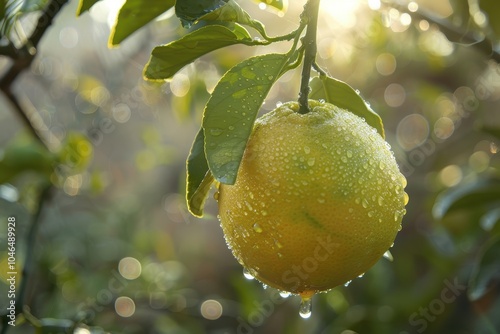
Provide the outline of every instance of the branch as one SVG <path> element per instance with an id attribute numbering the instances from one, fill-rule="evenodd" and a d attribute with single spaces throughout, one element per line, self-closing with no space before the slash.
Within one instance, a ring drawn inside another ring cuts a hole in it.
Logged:
<path id="1" fill-rule="evenodd" d="M 302 114 L 309 112 L 308 98 L 310 90 L 309 85 L 311 70 L 316 58 L 317 48 L 316 40 L 317 30 L 318 16 L 320 0 L 309 0 L 305 6 L 304 14 L 306 15 L 307 23 L 307 30 L 303 40 L 303 44 L 305 48 L 304 60 L 301 81 L 301 86 L 299 96 L 299 113 Z"/>
<path id="2" fill-rule="evenodd" d="M 452 42 L 472 46 L 479 50 L 484 54 L 490 57 L 498 63 L 500 63 L 500 53 L 493 48 L 494 43 L 486 37 L 482 39 L 477 38 L 476 34 L 467 30 L 463 30 L 452 24 L 449 20 L 438 18 L 430 12 L 420 8 L 414 12 L 409 12 L 413 19 L 418 20 L 425 20 L 438 27 L 441 32 Z M 407 8 L 396 4 L 392 4 L 388 5 L 399 10 L 407 12 Z"/>
<path id="3" fill-rule="evenodd" d="M 19 293 L 16 299 L 16 307 L 15 311 L 17 315 L 23 312 L 23 309 L 28 282 L 30 279 L 34 271 L 34 255 L 36 239 L 41 220 L 41 216 L 46 203 L 51 199 L 52 191 L 53 190 L 52 185 L 48 184 L 43 186 L 43 189 L 40 195 L 38 206 L 31 223 L 28 233 L 26 242 L 27 244 L 27 249 L 22 270 L 22 277 L 19 289 Z M 2 329 L 1 333 L 5 334 L 10 326 L 8 324 L 9 321 L 8 314 L 2 314 Z"/>
<path id="4" fill-rule="evenodd" d="M 36 28 L 23 46 L 17 49 L 11 42 L 5 46 L 0 47 L 0 54 L 7 56 L 13 60 L 12 63 L 0 80 L 0 89 L 11 103 L 15 111 L 38 141 L 45 145 L 43 140 L 37 130 L 31 122 L 26 112 L 19 103 L 12 91 L 11 86 L 20 74 L 31 66 L 37 51 L 38 44 L 48 29 L 52 24 L 53 20 L 62 8 L 69 0 L 51 0 L 44 9 L 37 22 Z"/>

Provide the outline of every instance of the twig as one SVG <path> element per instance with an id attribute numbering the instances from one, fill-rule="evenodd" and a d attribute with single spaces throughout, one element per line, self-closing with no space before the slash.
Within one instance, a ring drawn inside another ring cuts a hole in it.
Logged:
<path id="1" fill-rule="evenodd" d="M 303 15 L 306 15 L 307 23 L 307 29 L 306 34 L 303 39 L 303 44 L 305 47 L 304 60 L 301 80 L 301 84 L 298 102 L 299 102 L 299 113 L 304 114 L 309 112 L 308 98 L 310 90 L 309 85 L 311 70 L 311 68 L 314 63 L 316 58 L 317 48 L 316 40 L 318 16 L 320 0 L 309 0 L 306 5 Z"/>
<path id="2" fill-rule="evenodd" d="M 452 42 L 472 46 L 500 64 L 500 53 L 493 48 L 494 43 L 486 37 L 479 39 L 477 37 L 473 32 L 462 30 L 454 25 L 447 19 L 442 19 L 437 17 L 430 12 L 421 8 L 414 12 L 409 12 L 413 19 L 418 20 L 426 20 L 431 24 L 437 26 L 442 33 Z M 402 11 L 407 11 L 407 7 L 392 3 L 387 5 Z"/>

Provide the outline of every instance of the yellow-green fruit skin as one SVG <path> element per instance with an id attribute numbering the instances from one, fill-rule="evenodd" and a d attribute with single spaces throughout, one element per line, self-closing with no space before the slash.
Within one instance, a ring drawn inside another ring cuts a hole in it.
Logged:
<path id="1" fill-rule="evenodd" d="M 322 102 L 310 101 L 310 113 L 299 115 L 297 102 L 289 102 L 258 119 L 248 142 L 234 185 L 220 184 L 218 198 L 220 220 L 226 241 L 237 260 L 256 278 L 267 285 L 281 290 L 304 295 L 327 290 L 356 278 L 375 264 L 392 245 L 401 225 L 407 199 L 404 189 L 406 181 L 400 172 L 389 146 L 381 136 L 361 118 L 350 112 Z"/>

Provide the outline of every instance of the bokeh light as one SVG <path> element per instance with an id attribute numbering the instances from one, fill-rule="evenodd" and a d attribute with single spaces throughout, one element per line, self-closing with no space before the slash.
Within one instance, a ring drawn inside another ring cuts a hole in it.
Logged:
<path id="1" fill-rule="evenodd" d="M 201 305 L 200 308 L 201 315 L 205 318 L 209 320 L 215 320 L 221 317 L 221 316 L 223 312 L 223 308 L 220 302 L 219 302 L 215 300 L 212 299 L 204 301 Z"/>
<path id="2" fill-rule="evenodd" d="M 449 165 L 442 169 L 439 173 L 439 179 L 443 185 L 447 187 L 451 187 L 455 186 L 459 183 L 460 183 L 463 177 L 463 175 L 462 171 L 460 167 L 456 165 Z"/>
<path id="3" fill-rule="evenodd" d="M 384 94 L 384 99 L 387 104 L 388 105 L 395 108 L 401 106 L 405 101 L 406 97 L 406 93 L 405 88 L 401 85 L 397 83 L 392 83 L 386 87 Z"/>
<path id="4" fill-rule="evenodd" d="M 402 119 L 399 123 L 396 130 L 396 135 L 398 144 L 406 151 L 410 151 L 415 148 L 423 144 L 427 140 L 430 131 L 428 122 L 426 118 L 419 114 L 411 114 Z"/>
<path id="5" fill-rule="evenodd" d="M 130 317 L 135 313 L 136 307 L 134 302 L 131 298 L 122 296 L 116 299 L 115 304 L 115 310 L 118 315 L 122 317 Z"/>
<path id="6" fill-rule="evenodd" d="M 132 257 L 126 257 L 122 259 L 121 259 L 118 265 L 118 269 L 120 274 L 125 278 L 131 280 L 138 278 L 141 274 L 142 269 L 141 264 L 138 260 Z"/>

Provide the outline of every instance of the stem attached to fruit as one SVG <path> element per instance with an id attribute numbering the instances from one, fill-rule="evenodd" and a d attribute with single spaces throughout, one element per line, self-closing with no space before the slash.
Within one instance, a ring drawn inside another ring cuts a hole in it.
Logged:
<path id="1" fill-rule="evenodd" d="M 301 85 L 298 102 L 299 102 L 299 113 L 304 114 L 309 112 L 308 98 L 310 90 L 309 85 L 312 67 L 315 62 L 317 50 L 316 38 L 317 32 L 318 15 L 320 0 L 310 0 L 306 3 L 303 15 L 307 21 L 307 31 L 302 41 L 302 42 L 305 47 L 304 61 L 301 81 Z"/>

